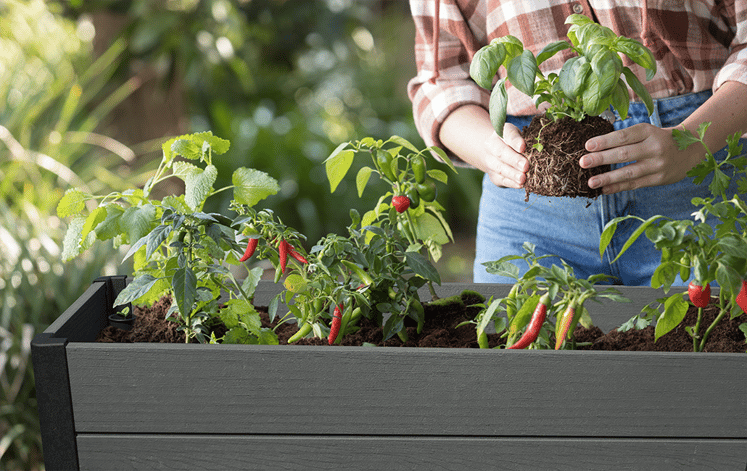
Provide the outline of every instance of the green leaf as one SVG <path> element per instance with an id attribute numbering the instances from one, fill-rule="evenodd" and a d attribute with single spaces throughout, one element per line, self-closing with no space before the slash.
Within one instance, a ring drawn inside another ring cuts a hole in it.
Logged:
<path id="1" fill-rule="evenodd" d="M 147 237 L 146 250 L 146 260 L 158 249 L 166 238 L 171 234 L 173 227 L 169 225 L 159 225 L 150 232 Z"/>
<path id="2" fill-rule="evenodd" d="M 646 75 L 647 80 L 651 80 L 655 74 L 657 68 L 655 59 L 651 51 L 638 41 L 634 39 L 620 36 L 614 44 L 614 50 L 615 50 L 624 54 L 637 64 L 647 70 Z"/>
<path id="3" fill-rule="evenodd" d="M 678 293 L 668 297 L 664 304 L 665 310 L 658 320 L 655 329 L 655 341 L 679 325 L 686 315 L 688 308 L 688 303 L 683 300 L 682 293 Z"/>
<path id="4" fill-rule="evenodd" d="M 483 262 L 482 264 L 486 267 L 486 271 L 491 274 L 507 277 L 514 279 L 518 279 L 520 275 L 520 268 L 514 264 L 509 261 L 497 261 Z"/>
<path id="5" fill-rule="evenodd" d="M 201 154 L 201 146 L 189 138 L 181 138 L 183 139 L 178 139 L 173 142 L 170 147 L 172 152 L 183 157 L 187 159 L 196 160 L 200 158 Z"/>
<path id="6" fill-rule="evenodd" d="M 627 67 L 623 67 L 622 71 L 628 85 L 634 92 L 644 103 L 650 116 L 654 110 L 653 101 L 649 93 L 642 84 L 635 74 Z"/>
<path id="7" fill-rule="evenodd" d="M 515 88 L 530 97 L 534 95 L 535 87 L 535 79 L 539 71 L 537 64 L 537 60 L 530 50 L 524 50 L 520 55 L 510 60 L 507 70 L 508 79 Z"/>
<path id="8" fill-rule="evenodd" d="M 612 105 L 618 112 L 622 120 L 626 119 L 628 114 L 630 99 L 627 88 L 622 78 L 618 78 L 616 85 L 612 92 Z"/>
<path id="9" fill-rule="evenodd" d="M 343 150 L 333 154 L 325 160 L 325 168 L 328 179 L 330 183 L 330 190 L 333 194 L 337 187 L 343 179 L 352 165 L 355 153 L 351 150 Z"/>
<path id="10" fill-rule="evenodd" d="M 403 147 L 404 147 L 413 152 L 418 152 L 418 148 L 406 139 L 396 135 L 389 137 L 387 142 L 391 142 Z"/>
<path id="11" fill-rule="evenodd" d="M 277 180 L 273 178 L 266 173 L 258 170 L 241 167 L 234 171 L 232 178 L 232 182 L 234 186 L 234 198 L 238 203 L 250 206 L 254 206 L 260 201 L 279 192 L 280 188 Z"/>
<path id="12" fill-rule="evenodd" d="M 441 284 L 440 276 L 438 272 L 428 260 L 428 259 L 419 253 L 415 252 L 405 252 L 405 259 L 408 266 L 414 272 L 427 280 L 437 284 Z"/>
<path id="13" fill-rule="evenodd" d="M 481 87 L 488 90 L 492 89 L 493 81 L 499 68 L 506 56 L 506 48 L 500 43 L 492 43 L 483 47 L 475 53 L 470 64 L 470 77 Z"/>
<path id="14" fill-rule="evenodd" d="M 413 223 L 415 231 L 422 239 L 430 239 L 442 245 L 446 244 L 450 242 L 450 238 L 439 220 L 432 213 L 425 212 L 413 218 Z"/>
<path id="15" fill-rule="evenodd" d="M 587 77 L 591 70 L 591 66 L 586 58 L 582 56 L 576 56 L 565 62 L 559 73 L 558 81 L 562 91 L 568 98 L 575 99 L 583 89 Z"/>
<path id="16" fill-rule="evenodd" d="M 119 222 L 125 210 L 119 204 L 111 203 L 101 207 L 106 209 L 106 217 L 95 229 L 96 235 L 98 239 L 104 241 L 115 237 L 121 234 L 122 232 Z"/>
<path id="17" fill-rule="evenodd" d="M 432 152 L 436 154 L 440 158 L 442 163 L 446 164 L 454 173 L 458 173 L 455 167 L 449 158 L 443 150 L 434 146 L 432 146 L 425 149 Z"/>
<path id="18" fill-rule="evenodd" d="M 590 116 L 597 116 L 604 111 L 604 96 L 601 94 L 600 85 L 594 73 L 588 75 L 582 94 L 583 106 L 583 111 Z"/>
<path id="19" fill-rule="evenodd" d="M 213 185 L 217 178 L 217 168 L 213 165 L 208 165 L 203 171 L 194 173 L 187 176 L 185 180 L 185 201 L 191 209 L 195 210 L 201 208 L 207 198 L 213 192 Z"/>
<path id="20" fill-rule="evenodd" d="M 673 138 L 677 144 L 679 150 L 685 150 L 689 146 L 695 143 L 701 142 L 692 132 L 686 129 L 682 128 L 674 128 L 672 131 Z"/>
<path id="21" fill-rule="evenodd" d="M 497 134 L 501 137 L 503 137 L 503 130 L 507 117 L 507 110 L 508 98 L 505 86 L 505 79 L 501 79 L 492 90 L 489 103 L 489 114 L 492 125 Z"/>
<path id="22" fill-rule="evenodd" d="M 79 255 L 82 251 L 81 245 L 80 243 L 82 239 L 81 235 L 84 224 L 87 219 L 81 216 L 76 216 L 69 222 L 63 241 L 63 248 L 61 256 L 63 261 L 68 261 Z"/>
<path id="23" fill-rule="evenodd" d="M 81 239 L 86 239 L 89 233 L 94 230 L 97 226 L 105 220 L 107 216 L 107 211 L 105 207 L 99 206 L 90 213 L 86 219 L 85 223 L 83 226 L 81 234 Z"/>
<path id="24" fill-rule="evenodd" d="M 127 243 L 131 244 L 137 241 L 149 233 L 151 229 L 157 223 L 156 212 L 156 208 L 151 204 L 127 208 L 121 216 L 120 221 L 120 227 L 123 228 L 127 236 Z"/>
<path id="25" fill-rule="evenodd" d="M 373 171 L 373 169 L 369 167 L 365 166 L 360 169 L 356 177 L 356 185 L 359 197 L 362 197 L 363 193 Z"/>
<path id="26" fill-rule="evenodd" d="M 114 306 L 131 303 L 147 294 L 159 279 L 149 274 L 144 274 L 134 278 L 118 295 L 114 302 Z"/>
<path id="27" fill-rule="evenodd" d="M 431 169 L 427 170 L 427 175 L 431 178 L 435 180 L 444 184 L 448 184 L 448 175 L 443 171 L 439 169 Z"/>
<path id="28" fill-rule="evenodd" d="M 602 96 L 608 95 L 617 84 L 620 77 L 621 71 L 617 66 L 614 53 L 607 49 L 603 49 L 594 55 L 591 61 L 591 68 L 599 87 L 599 94 Z"/>
<path id="29" fill-rule="evenodd" d="M 171 284 L 174 298 L 177 304 L 181 316 L 185 319 L 190 317 L 194 302 L 197 297 L 197 279 L 195 274 L 190 267 L 184 267 L 176 270 L 173 276 Z"/>
<path id="30" fill-rule="evenodd" d="M 562 50 L 568 49 L 572 46 L 568 42 L 564 40 L 560 40 L 549 44 L 544 47 L 537 56 L 537 64 L 541 64 Z"/>
<path id="31" fill-rule="evenodd" d="M 72 188 L 65 192 L 57 207 L 57 213 L 58 217 L 63 218 L 79 214 L 85 210 L 85 202 L 90 196 L 78 189 Z"/>
<path id="32" fill-rule="evenodd" d="M 741 290 L 742 276 L 738 272 L 731 267 L 718 261 L 716 271 L 716 279 L 720 287 L 730 293 L 737 293 Z"/>

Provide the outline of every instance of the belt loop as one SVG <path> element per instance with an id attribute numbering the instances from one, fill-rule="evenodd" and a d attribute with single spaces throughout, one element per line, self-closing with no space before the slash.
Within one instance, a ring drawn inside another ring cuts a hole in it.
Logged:
<path id="1" fill-rule="evenodd" d="M 661 128 L 662 126 L 661 117 L 659 113 L 659 100 L 655 99 L 653 101 L 653 111 L 649 118 L 650 123 L 655 126 Z"/>

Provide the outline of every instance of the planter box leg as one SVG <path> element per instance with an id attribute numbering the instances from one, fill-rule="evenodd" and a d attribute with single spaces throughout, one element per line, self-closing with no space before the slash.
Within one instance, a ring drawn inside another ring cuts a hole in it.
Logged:
<path id="1" fill-rule="evenodd" d="M 34 365 L 36 392 L 45 463 L 47 471 L 78 469 L 78 461 L 68 369 L 65 348 L 67 339 L 52 338 L 50 334 L 44 333 L 36 336 L 32 343 L 32 361 Z"/>

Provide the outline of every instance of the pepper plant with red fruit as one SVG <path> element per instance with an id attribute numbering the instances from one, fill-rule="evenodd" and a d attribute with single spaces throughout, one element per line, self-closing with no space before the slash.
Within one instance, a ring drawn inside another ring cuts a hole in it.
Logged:
<path id="1" fill-rule="evenodd" d="M 710 197 L 693 199 L 693 219 L 673 220 L 661 215 L 656 215 L 646 220 L 632 215 L 616 218 L 606 225 L 600 241 L 600 256 L 603 256 L 619 224 L 629 219 L 639 221 L 640 225 L 628 238 L 613 263 L 641 236 L 645 235 L 661 253 L 661 260 L 651 279 L 651 286 L 668 292 L 678 279 L 683 283 L 689 282 L 686 292 L 680 291 L 647 306 L 641 314 L 624 325 L 622 329 L 645 326 L 656 321 L 655 340 L 681 324 L 687 313 L 689 305 L 685 298 L 698 309 L 696 324 L 684 327 L 692 338 L 694 351 L 702 351 L 711 332 L 719 322 L 727 316 L 734 318 L 747 311 L 747 283 L 745 279 L 747 271 L 747 205 L 739 195 L 747 192 L 747 158 L 743 156 L 738 133 L 727 138 L 728 154 L 723 160 L 717 160 L 702 140 L 710 123 L 705 123 L 700 126 L 696 135 L 686 130 L 674 129 L 673 136 L 681 151 L 690 145 L 699 143 L 705 147 L 705 159 L 687 174 L 698 184 L 702 184 L 710 176 Z M 710 303 L 717 305 L 718 313 L 710 325 L 702 326 L 703 308 Z M 725 194 L 733 178 L 738 178 L 738 193 L 733 195 Z M 711 285 L 714 281 L 720 286 L 717 297 L 711 298 Z M 713 227 L 705 222 L 709 216 L 717 222 Z"/>
<path id="2" fill-rule="evenodd" d="M 298 234 L 274 221 L 269 213 L 246 212 L 234 218 L 218 213 L 207 213 L 202 210 L 207 199 L 221 192 L 232 190 L 235 207 L 249 208 L 280 190 L 277 182 L 266 174 L 253 169 L 239 168 L 233 172 L 231 187 L 214 189 L 217 173 L 212 157 L 227 152 L 230 143 L 207 132 L 176 137 L 162 144 L 163 158 L 154 174 L 143 187 L 104 195 L 92 195 L 81 189 L 69 189 L 58 204 L 58 216 L 71 219 L 64 242 L 63 258 L 69 259 L 78 255 L 97 241 L 113 240 L 115 247 L 126 245 L 130 247 L 124 258 L 133 260 L 134 278 L 114 301 L 115 306 L 133 303 L 147 306 L 169 294 L 172 302 L 168 315 L 185 334 L 186 341 L 240 343 L 278 343 L 273 331 L 261 327 L 260 318 L 252 303 L 253 294 L 262 273 L 262 269 L 251 269 L 243 281 L 237 280 L 227 265 L 236 265 L 258 253 L 279 260 L 278 249 L 257 238 L 264 232 L 296 241 Z M 170 178 L 180 179 L 186 188 L 183 194 L 154 199 L 151 192 L 158 184 Z M 211 328 L 220 322 L 229 330 L 220 338 L 216 338 Z M 230 298 L 219 303 L 219 297 L 225 293 Z"/>

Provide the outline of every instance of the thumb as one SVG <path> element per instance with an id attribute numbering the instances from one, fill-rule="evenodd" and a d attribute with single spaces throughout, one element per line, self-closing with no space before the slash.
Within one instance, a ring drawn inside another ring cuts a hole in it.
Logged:
<path id="1" fill-rule="evenodd" d="M 507 122 L 504 127 L 503 138 L 504 142 L 509 145 L 512 149 L 518 153 L 523 153 L 526 148 L 526 144 L 520 132 L 516 126 Z"/>

